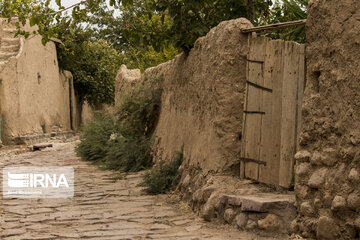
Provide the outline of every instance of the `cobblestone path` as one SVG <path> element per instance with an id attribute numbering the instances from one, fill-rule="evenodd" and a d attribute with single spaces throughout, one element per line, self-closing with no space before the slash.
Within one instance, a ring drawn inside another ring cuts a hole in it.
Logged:
<path id="1" fill-rule="evenodd" d="M 53 148 L 48 148 L 44 150 L 0 158 L 1 167 L 8 166 L 72 166 L 75 170 L 75 198 L 67 199 L 1 199 L 0 209 L 1 213 L 1 226 L 0 239 L 8 240 L 13 239 L 104 239 L 226 239 L 263 239 L 249 233 L 239 231 L 230 227 L 204 222 L 185 207 L 185 204 L 171 204 L 164 200 L 168 196 L 148 196 L 143 194 L 137 185 L 141 178 L 141 174 L 130 174 L 120 180 L 115 181 L 113 172 L 100 170 L 95 166 L 81 160 L 75 156 L 74 150 L 75 142 L 70 143 L 55 143 Z"/>

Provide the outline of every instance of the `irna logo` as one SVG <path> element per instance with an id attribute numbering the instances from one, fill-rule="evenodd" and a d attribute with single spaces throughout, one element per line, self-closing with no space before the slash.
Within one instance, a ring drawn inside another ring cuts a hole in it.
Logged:
<path id="1" fill-rule="evenodd" d="M 6 198 L 68 198 L 74 196 L 74 169 L 71 167 L 7 167 L 3 169 L 3 196 Z"/>
<path id="2" fill-rule="evenodd" d="M 59 176 L 56 174 L 35 174 L 31 173 L 21 174 L 14 174 L 9 172 L 8 175 L 8 186 L 14 188 L 38 188 L 36 187 L 48 188 L 49 186 L 54 188 L 65 187 L 69 187 L 69 185 L 66 178 L 64 174 L 60 174 Z"/>

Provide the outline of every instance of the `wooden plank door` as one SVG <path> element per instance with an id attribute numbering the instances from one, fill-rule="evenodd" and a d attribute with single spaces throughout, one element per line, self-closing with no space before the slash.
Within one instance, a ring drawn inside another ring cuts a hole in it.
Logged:
<path id="1" fill-rule="evenodd" d="M 249 49 L 247 73 L 247 86 L 246 97 L 244 106 L 243 141 L 241 155 L 241 176 L 249 178 L 265 183 L 273 185 L 279 185 L 288 188 L 291 184 L 293 172 L 293 159 L 297 146 L 297 136 L 300 130 L 301 114 L 301 104 L 304 85 L 304 46 L 293 42 L 286 42 L 282 40 L 271 40 L 267 38 L 254 38 L 249 41 Z"/>
<path id="2" fill-rule="evenodd" d="M 264 80 L 263 70 L 265 57 L 265 50 L 268 40 L 267 38 L 257 38 L 250 42 L 250 50 L 248 55 L 247 76 L 247 87 L 244 114 L 244 128 L 243 137 L 244 141 L 242 154 L 244 152 L 243 159 L 245 176 L 257 180 L 259 176 L 259 167 L 257 162 L 245 160 L 258 160 L 260 157 L 261 131 L 262 111 L 262 89 L 257 86 L 263 86 Z"/>

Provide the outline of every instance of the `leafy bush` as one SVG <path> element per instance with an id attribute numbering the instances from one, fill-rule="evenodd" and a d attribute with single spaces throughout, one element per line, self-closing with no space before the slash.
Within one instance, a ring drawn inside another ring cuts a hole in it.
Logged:
<path id="1" fill-rule="evenodd" d="M 74 79 L 74 88 L 81 102 L 86 100 L 90 105 L 95 106 L 105 103 L 106 104 L 110 104 L 114 103 L 115 82 L 115 78 L 122 61 L 122 55 L 110 45 L 110 44 L 103 40 L 94 41 L 94 42 L 87 40 L 91 38 L 91 32 L 84 31 L 80 26 L 67 33 L 66 37 L 62 35 L 62 39 L 65 45 L 58 45 L 58 56 L 61 69 L 68 70 L 72 72 Z"/>
<path id="2" fill-rule="evenodd" d="M 116 170 L 122 172 L 134 172 L 146 169 L 152 166 L 152 155 L 150 143 L 151 143 L 149 139 L 132 136 L 125 137 L 121 135 L 109 143 L 107 153 L 104 159 L 104 166 L 108 169 Z"/>
<path id="3" fill-rule="evenodd" d="M 77 153 L 82 159 L 94 162 L 100 162 L 107 153 L 108 149 L 107 145 L 110 137 L 115 131 L 116 133 L 115 121 L 114 117 L 109 114 L 103 114 L 97 113 L 92 121 L 83 126 L 81 130 L 80 139 L 80 144 L 76 148 Z"/>
<path id="4" fill-rule="evenodd" d="M 144 191 L 149 194 L 160 194 L 165 193 L 174 188 L 178 184 L 179 178 L 178 174 L 178 170 L 182 163 L 183 159 L 183 146 L 181 152 L 177 152 L 174 159 L 168 163 L 160 162 L 161 163 L 148 172 L 143 176 L 143 181 L 139 185 L 145 187 Z"/>
<path id="5" fill-rule="evenodd" d="M 161 96 L 162 90 L 160 84 L 163 78 L 162 76 L 158 77 L 154 77 L 144 83 L 140 85 L 136 88 L 129 94 L 122 96 L 122 101 L 117 113 L 118 119 L 118 123 L 122 128 L 122 134 L 125 136 L 129 135 L 150 136 L 153 132 L 155 128 L 158 119 L 161 101 Z"/>
<path id="6" fill-rule="evenodd" d="M 80 138 L 81 142 L 76 149 L 77 152 L 83 159 L 95 162 L 105 169 L 110 169 L 122 172 L 133 172 L 143 170 L 152 166 L 151 135 L 155 127 L 158 118 L 161 99 L 161 93 L 160 82 L 162 78 L 153 78 L 146 82 L 138 86 L 129 94 L 123 96 L 118 112 L 115 116 L 108 115 L 98 116 L 84 127 Z"/>

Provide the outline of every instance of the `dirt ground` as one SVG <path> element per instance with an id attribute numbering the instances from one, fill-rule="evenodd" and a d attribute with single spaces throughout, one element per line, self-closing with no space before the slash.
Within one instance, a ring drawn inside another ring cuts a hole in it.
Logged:
<path id="1" fill-rule="evenodd" d="M 261 239 L 267 239 L 248 232 L 242 232 L 230 226 L 206 222 L 194 214 L 187 205 L 178 200 L 177 196 L 171 195 L 148 196 L 143 194 L 141 190 L 137 185 L 141 179 L 141 173 L 129 174 L 118 180 L 114 180 L 115 174 L 111 171 L 102 171 L 95 166 L 80 160 L 74 153 L 75 142 L 68 143 L 54 143 L 54 147 L 40 151 L 0 157 L 1 167 L 10 166 L 72 166 L 75 170 L 75 197 L 68 199 L 1 199 L 1 239 L 7 240 L 12 239 L 137 239 Z"/>

